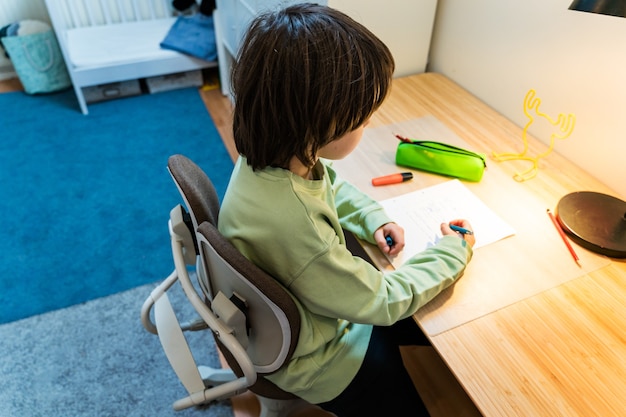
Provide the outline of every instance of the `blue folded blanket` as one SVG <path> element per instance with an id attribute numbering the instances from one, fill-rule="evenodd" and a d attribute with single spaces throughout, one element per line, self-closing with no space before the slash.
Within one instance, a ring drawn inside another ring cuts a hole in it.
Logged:
<path id="1" fill-rule="evenodd" d="M 189 16 L 181 16 L 177 18 L 164 39 L 160 44 L 162 48 L 174 50 L 199 58 L 209 61 L 217 61 L 217 53 L 214 30 L 213 17 L 199 13 Z"/>

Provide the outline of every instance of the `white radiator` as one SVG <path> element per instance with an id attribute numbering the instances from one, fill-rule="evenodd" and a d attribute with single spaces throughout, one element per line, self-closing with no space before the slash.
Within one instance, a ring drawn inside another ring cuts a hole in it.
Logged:
<path id="1" fill-rule="evenodd" d="M 0 28 L 5 26 L 14 22 L 28 19 L 44 21 L 50 23 L 46 7 L 43 0 L 0 0 Z M 7 79 L 15 76 L 13 68 L 10 62 L 6 57 L 3 50 L 0 50 L 0 79 Z"/>

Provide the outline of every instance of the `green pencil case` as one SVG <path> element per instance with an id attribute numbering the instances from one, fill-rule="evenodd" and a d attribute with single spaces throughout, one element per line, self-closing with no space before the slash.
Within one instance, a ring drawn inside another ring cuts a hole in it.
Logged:
<path id="1" fill-rule="evenodd" d="M 450 145 L 444 143 L 432 141 L 417 141 L 399 137 L 403 141 L 398 144 L 395 159 L 397 165 L 404 166 L 425 171 L 476 182 L 480 181 L 486 167 L 486 155 Z"/>

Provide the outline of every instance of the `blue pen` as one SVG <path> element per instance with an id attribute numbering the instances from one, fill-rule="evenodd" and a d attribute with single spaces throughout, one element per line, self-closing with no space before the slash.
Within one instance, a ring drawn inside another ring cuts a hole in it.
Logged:
<path id="1" fill-rule="evenodd" d="M 388 246 L 391 247 L 394 245 L 394 242 L 391 236 L 386 236 L 385 238 Z"/>
<path id="2" fill-rule="evenodd" d="M 462 227 L 450 224 L 449 227 L 454 231 L 458 232 L 462 234 L 473 235 L 473 231 L 466 229 Z"/>

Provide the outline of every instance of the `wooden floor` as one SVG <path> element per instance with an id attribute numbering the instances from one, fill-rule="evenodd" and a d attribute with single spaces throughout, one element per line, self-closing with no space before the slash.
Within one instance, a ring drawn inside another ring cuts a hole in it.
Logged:
<path id="1" fill-rule="evenodd" d="M 413 380 L 430 412 L 432 417 L 480 417 L 481 415 L 445 364 L 433 348 L 425 347 L 407 347 L 402 350 L 403 357 Z M 230 155 L 235 160 L 237 153 L 234 146 L 231 124 L 232 119 L 231 114 L 232 108 L 229 99 L 223 96 L 218 88 L 204 88 L 200 89 L 201 96 L 219 132 Z M 244 393 L 232 399 L 235 417 L 258 417 L 260 412 L 258 402 L 252 393 Z M 0 93 L 4 92 L 21 91 L 22 87 L 18 79 L 0 80 Z M 328 416 L 330 415 L 316 408 L 313 407 L 293 413 L 292 417 L 301 417 Z M 406 415 L 411 415 L 409 410 Z"/>
<path id="2" fill-rule="evenodd" d="M 19 79 L 15 78 L 9 78 L 11 79 L 4 80 L 0 80 L 0 93 L 7 92 L 17 91 L 21 91 L 23 89 Z"/>

